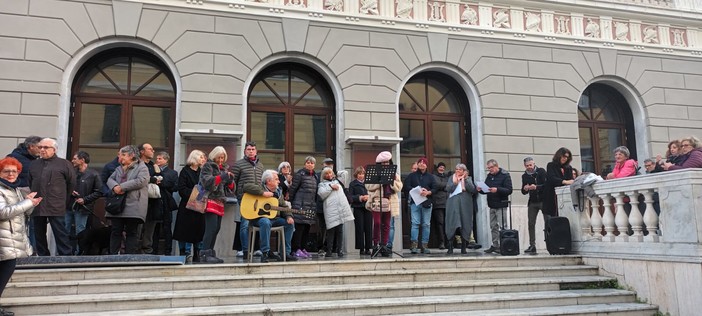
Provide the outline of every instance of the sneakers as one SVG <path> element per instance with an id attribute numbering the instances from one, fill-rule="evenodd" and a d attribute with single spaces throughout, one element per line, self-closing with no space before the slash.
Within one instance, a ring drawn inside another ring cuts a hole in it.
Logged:
<path id="1" fill-rule="evenodd" d="M 526 254 L 537 254 L 536 249 L 534 245 L 530 245 L 524 252 Z"/>
<path id="2" fill-rule="evenodd" d="M 428 246 L 428 244 L 422 244 L 422 253 L 425 254 L 430 254 L 431 252 Z"/>
<path id="3" fill-rule="evenodd" d="M 299 260 L 296 256 L 295 257 L 293 253 L 291 253 L 286 256 L 285 261 L 289 261 L 294 262 L 292 261 L 297 261 Z"/>
<path id="4" fill-rule="evenodd" d="M 305 258 L 310 258 L 313 256 L 307 252 L 306 249 L 302 248 L 304 249 L 301 249 L 302 253 L 304 254 Z"/>
<path id="5" fill-rule="evenodd" d="M 320 251 L 319 249 L 318 255 L 320 258 L 324 258 L 326 255 L 326 250 L 325 252 L 322 248 Z M 331 257 L 331 254 L 330 255 Z"/>
<path id="6" fill-rule="evenodd" d="M 253 256 L 258 257 L 259 257 L 263 254 L 262 253 L 260 250 L 256 250 L 253 255 Z"/>
<path id="7" fill-rule="evenodd" d="M 492 253 L 498 253 L 498 254 L 500 253 L 499 248 L 497 248 L 493 246 L 491 246 L 491 247 L 485 250 L 484 252 L 489 254 Z"/>
<path id="8" fill-rule="evenodd" d="M 300 258 L 307 258 L 304 254 L 301 249 L 298 249 L 294 254 L 295 257 Z"/>
<path id="9" fill-rule="evenodd" d="M 238 251 L 236 255 L 236 257 L 240 257 L 238 258 L 244 257 L 244 252 L 242 251 Z"/>
<path id="10" fill-rule="evenodd" d="M 482 245 L 478 244 L 473 241 L 471 242 L 469 242 L 467 248 L 470 249 L 478 249 L 482 248 Z"/>
<path id="11" fill-rule="evenodd" d="M 268 254 L 268 259 L 271 260 L 278 261 L 282 261 L 282 258 L 278 255 L 271 251 L 269 251 Z"/>
<path id="12" fill-rule="evenodd" d="M 410 250 L 411 254 L 417 254 L 419 253 L 418 244 L 416 241 L 412 241 L 414 242 L 411 242 Z"/>

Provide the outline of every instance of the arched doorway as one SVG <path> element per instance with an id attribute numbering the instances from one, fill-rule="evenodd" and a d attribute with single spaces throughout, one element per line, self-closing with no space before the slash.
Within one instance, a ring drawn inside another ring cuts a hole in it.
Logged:
<path id="1" fill-rule="evenodd" d="M 604 177 L 614 168 L 614 159 L 613 150 L 619 146 L 627 146 L 631 153 L 631 158 L 636 159 L 636 144 L 634 131 L 633 118 L 630 107 L 624 96 L 611 86 L 599 83 L 595 83 L 589 86 L 581 95 L 578 106 L 580 149 L 582 167 L 582 171 L 595 173 Z"/>
<path id="2" fill-rule="evenodd" d="M 68 157 L 78 150 L 84 150 L 91 155 L 91 167 L 100 170 L 104 164 L 114 159 L 119 148 L 128 144 L 137 145 L 148 141 L 157 151 L 166 151 L 173 158 L 174 144 L 176 93 L 175 85 L 172 75 L 164 63 L 149 53 L 135 49 L 120 48 L 105 51 L 93 57 L 81 67 L 73 83 L 69 128 Z"/>
<path id="3" fill-rule="evenodd" d="M 419 157 L 427 157 L 429 161 L 428 166 L 428 172 L 434 172 L 435 167 L 440 161 L 446 164 L 446 172 L 452 172 L 455 165 L 459 163 L 466 164 L 472 175 L 472 154 L 471 122 L 469 118 L 470 106 L 467 96 L 459 83 L 451 77 L 443 73 L 435 71 L 426 71 L 413 76 L 402 89 L 398 105 L 399 113 L 400 137 L 404 140 L 400 142 L 401 167 L 403 180 L 407 175 L 412 165 Z M 410 220 L 409 216 L 403 216 L 403 224 L 404 244 L 409 245 Z M 437 247 L 439 242 L 432 239 L 429 247 Z M 407 202 L 403 201 L 403 208 L 407 208 Z"/>
<path id="4" fill-rule="evenodd" d="M 309 67 L 295 63 L 286 62 L 272 65 L 259 73 L 254 79 L 248 94 L 248 139 L 256 142 L 259 156 L 265 167 L 275 169 L 281 161 L 288 161 L 295 170 L 303 167 L 306 155 L 316 157 L 319 166 L 324 157 L 335 157 L 335 118 L 334 114 L 335 104 L 333 93 L 327 82 L 320 74 Z"/>

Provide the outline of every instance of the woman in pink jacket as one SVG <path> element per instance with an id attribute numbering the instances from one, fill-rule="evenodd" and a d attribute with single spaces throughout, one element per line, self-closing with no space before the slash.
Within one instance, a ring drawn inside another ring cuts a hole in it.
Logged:
<path id="1" fill-rule="evenodd" d="M 628 177 L 636 175 L 638 165 L 636 161 L 630 158 L 629 160 L 630 152 L 626 146 L 620 146 L 614 149 L 615 166 L 612 172 L 606 176 L 607 179 L 612 179 Z"/>

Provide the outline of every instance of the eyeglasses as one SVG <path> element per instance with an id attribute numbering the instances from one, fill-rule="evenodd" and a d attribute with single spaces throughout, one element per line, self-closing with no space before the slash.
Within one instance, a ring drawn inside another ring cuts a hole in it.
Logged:
<path id="1" fill-rule="evenodd" d="M 691 145 L 689 144 L 682 144 L 681 147 L 691 147 Z"/>
<path id="2" fill-rule="evenodd" d="M 55 148 L 51 146 L 37 146 L 37 148 L 46 150 Z"/>
<path id="3" fill-rule="evenodd" d="M 8 169 L 4 170 L 2 170 L 2 173 L 5 174 L 18 174 L 19 172 L 18 170 Z"/>

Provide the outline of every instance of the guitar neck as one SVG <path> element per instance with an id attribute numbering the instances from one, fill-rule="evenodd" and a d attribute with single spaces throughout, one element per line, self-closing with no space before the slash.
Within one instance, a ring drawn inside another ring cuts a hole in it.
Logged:
<path id="1" fill-rule="evenodd" d="M 297 214 L 301 214 L 305 215 L 306 213 L 306 211 L 282 207 L 276 206 L 271 206 L 270 208 L 273 210 L 284 212 L 288 212 Z"/>

